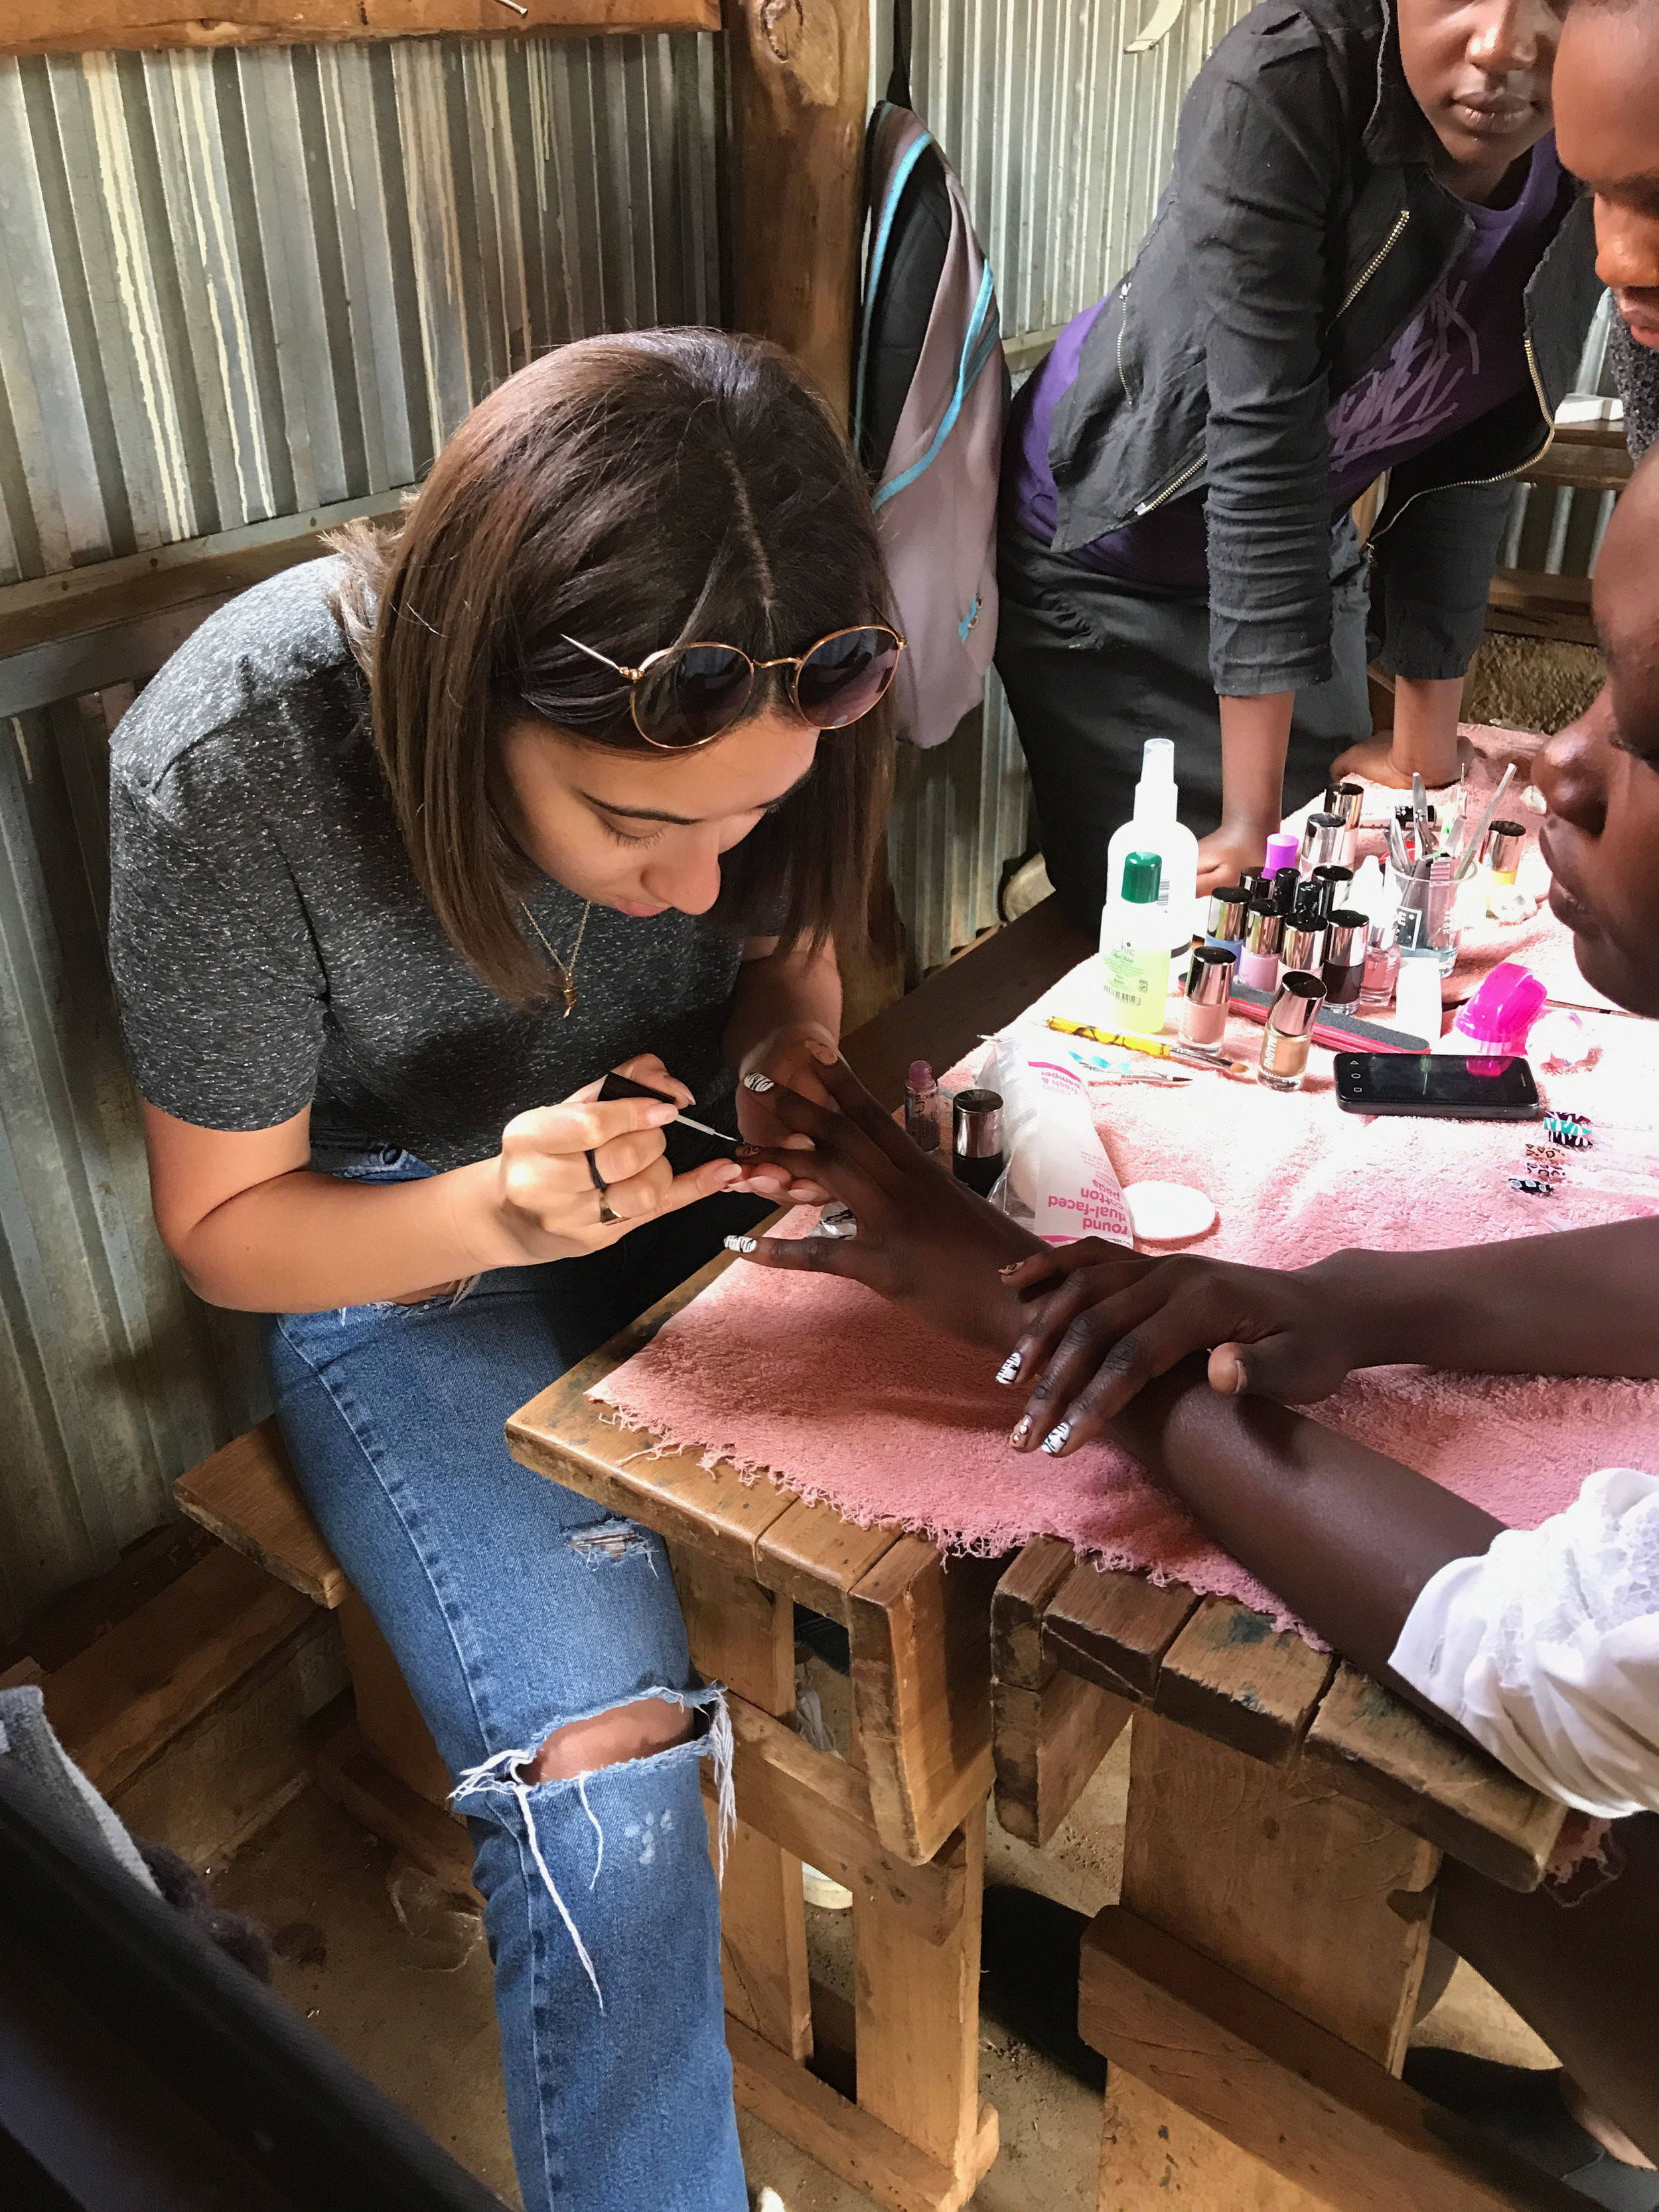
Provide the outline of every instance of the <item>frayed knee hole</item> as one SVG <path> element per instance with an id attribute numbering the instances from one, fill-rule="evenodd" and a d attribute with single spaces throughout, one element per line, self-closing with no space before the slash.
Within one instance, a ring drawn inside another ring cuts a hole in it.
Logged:
<path id="1" fill-rule="evenodd" d="M 654 1755 L 691 1739 L 697 1728 L 696 1714 L 663 1698 L 647 1697 L 566 1725 L 550 1733 L 523 1771 L 526 1780 L 537 1784 L 574 1778 L 605 1767 Z"/>

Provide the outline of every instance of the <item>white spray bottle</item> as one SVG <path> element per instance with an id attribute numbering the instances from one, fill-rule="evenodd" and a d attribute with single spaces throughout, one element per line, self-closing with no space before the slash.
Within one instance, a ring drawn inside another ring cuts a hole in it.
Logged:
<path id="1" fill-rule="evenodd" d="M 1169 738 L 1150 738 L 1144 743 L 1142 772 L 1136 790 L 1133 818 L 1113 832 L 1107 853 L 1108 915 L 1121 896 L 1125 863 L 1131 852 L 1157 853 L 1160 861 L 1159 905 L 1168 924 L 1170 949 L 1183 965 L 1194 931 L 1202 932 L 1204 925 L 1196 912 L 1197 838 L 1176 818 L 1178 793 L 1174 774 L 1174 743 Z"/>

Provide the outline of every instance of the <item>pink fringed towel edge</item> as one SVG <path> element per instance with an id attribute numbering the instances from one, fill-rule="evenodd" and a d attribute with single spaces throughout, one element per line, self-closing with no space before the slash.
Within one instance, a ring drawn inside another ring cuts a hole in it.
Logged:
<path id="1" fill-rule="evenodd" d="M 1020 1400 L 994 1383 L 989 1357 L 926 1329 L 859 1285 L 816 1275 L 767 1271 L 737 1262 L 589 1395 L 669 1448 L 697 1451 L 703 1465 L 769 1476 L 805 1502 L 827 1501 L 859 1526 L 890 1522 L 953 1550 L 996 1556 L 1039 1534 L 1059 1535 L 1099 1564 L 1242 1601 L 1285 1627 L 1308 1632 L 1272 1593 L 1219 1549 L 1118 1449 L 1097 1444 L 1063 1460 L 1012 1453 L 1006 1438 Z M 1532 1526 L 1571 1502 L 1585 1474 L 1601 1464 L 1643 1464 L 1659 1417 L 1659 1385 L 1443 1375 L 1411 1367 L 1368 1370 L 1312 1411 L 1320 1420 L 1417 1468 L 1513 1525 Z M 802 1234 L 813 1216 L 792 1214 L 782 1233 Z"/>

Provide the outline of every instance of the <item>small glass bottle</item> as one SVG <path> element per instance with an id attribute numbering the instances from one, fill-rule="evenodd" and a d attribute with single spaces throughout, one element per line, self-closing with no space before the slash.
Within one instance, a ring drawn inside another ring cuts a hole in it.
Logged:
<path id="1" fill-rule="evenodd" d="M 1368 926 L 1366 916 L 1357 910 L 1340 908 L 1331 915 L 1327 928 L 1322 974 L 1328 1001 L 1334 1006 L 1348 1006 L 1358 1003 L 1363 985 Z"/>
<path id="2" fill-rule="evenodd" d="M 1392 921 L 1370 921 L 1367 933 L 1367 947 L 1358 1002 L 1362 1008 L 1384 1008 L 1393 1001 L 1400 963 L 1400 949 L 1394 937 Z"/>
<path id="3" fill-rule="evenodd" d="M 1291 971 L 1285 975 L 1264 1027 L 1257 1077 L 1262 1085 L 1282 1093 L 1299 1090 L 1304 1077 L 1311 1031 L 1325 994 L 1321 977 L 1312 973 Z"/>
<path id="4" fill-rule="evenodd" d="M 1209 901 L 1207 927 L 1204 942 L 1209 945 L 1225 947 L 1237 958 L 1242 950 L 1245 915 L 1250 895 L 1249 888 L 1242 884 L 1212 892 Z"/>
<path id="5" fill-rule="evenodd" d="M 1285 920 L 1270 898 L 1254 900 L 1246 914 L 1244 947 L 1237 970 L 1240 983 L 1271 994 L 1277 990 Z"/>
<path id="6" fill-rule="evenodd" d="M 929 1063 L 922 1059 L 912 1062 L 907 1074 L 905 1102 L 905 1129 L 913 1140 L 923 1152 L 936 1155 L 942 1146 L 941 1109 L 945 1101 Z"/>
<path id="7" fill-rule="evenodd" d="M 1180 1036 L 1188 1045 L 1214 1058 L 1223 1054 L 1236 957 L 1231 945 L 1206 944 L 1194 948 L 1180 1023 Z"/>

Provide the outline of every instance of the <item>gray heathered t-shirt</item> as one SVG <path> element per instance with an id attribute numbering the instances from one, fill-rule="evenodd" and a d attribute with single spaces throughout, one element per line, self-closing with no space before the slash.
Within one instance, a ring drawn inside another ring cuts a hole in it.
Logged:
<path id="1" fill-rule="evenodd" d="M 493 1155 L 504 1124 L 522 1109 L 556 1101 L 634 1054 L 654 1049 L 707 1107 L 730 1091 L 720 1041 L 742 952 L 739 941 L 674 910 L 645 921 L 593 907 L 580 954 L 576 1012 L 515 1012 L 482 983 L 447 941 L 419 888 L 402 845 L 369 730 L 368 688 L 326 600 L 337 564 L 323 560 L 292 569 L 246 592 L 205 621 L 129 708 L 112 739 L 111 956 L 131 1068 L 143 1097 L 179 1120 L 213 1129 L 249 1132 L 280 1123 L 312 1103 L 313 1144 L 398 1145 L 441 1170 Z M 568 955 L 581 919 L 582 901 L 543 878 L 527 903 L 556 952 Z"/>

